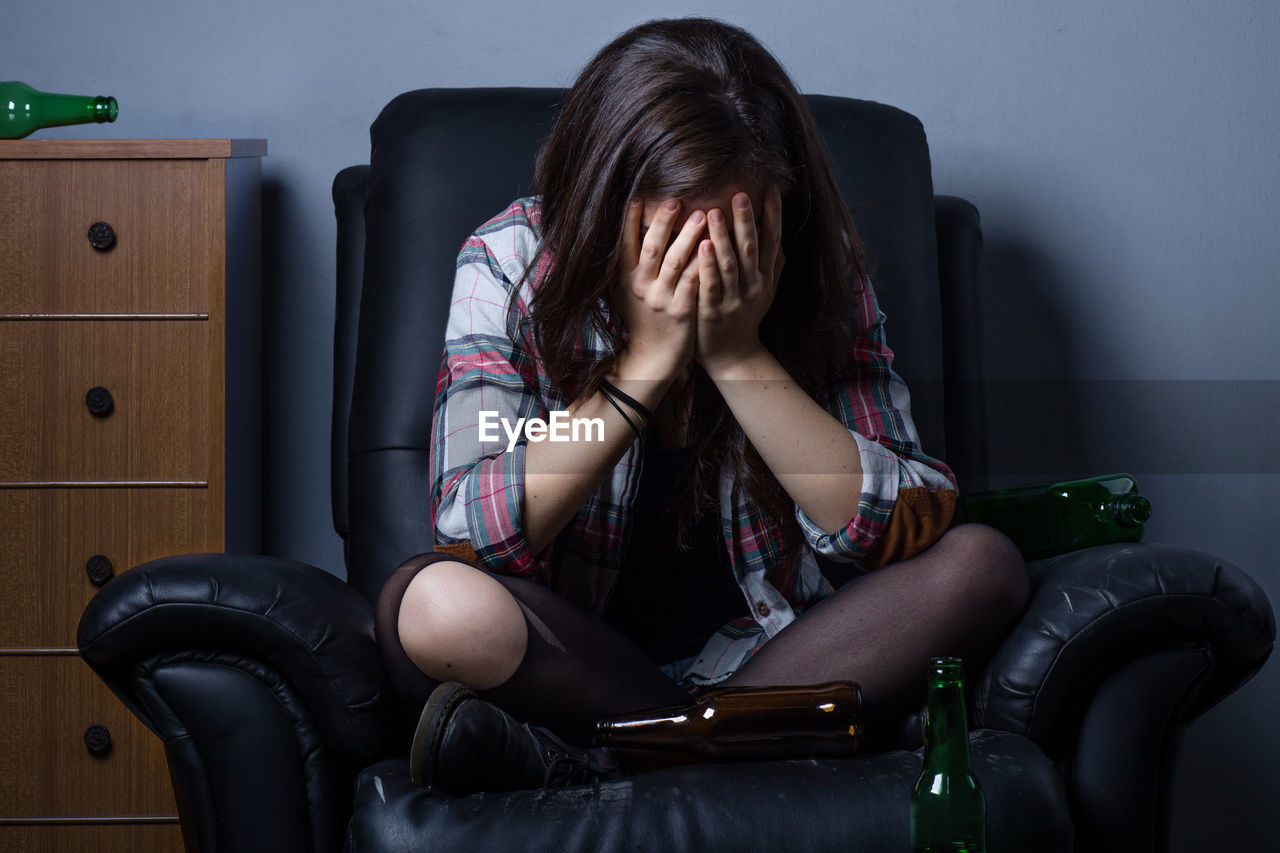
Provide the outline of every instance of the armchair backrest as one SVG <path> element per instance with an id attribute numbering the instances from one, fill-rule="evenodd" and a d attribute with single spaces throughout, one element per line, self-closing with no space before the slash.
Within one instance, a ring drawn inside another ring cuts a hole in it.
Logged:
<path id="1" fill-rule="evenodd" d="M 389 102 L 371 128 L 370 166 L 345 169 L 333 185 L 339 232 L 333 464 L 334 524 L 347 543 L 348 581 L 372 600 L 386 577 L 404 558 L 432 549 L 428 439 L 457 252 L 471 231 L 519 197 L 531 193 L 535 153 L 552 124 L 562 89 L 426 89 L 406 93 Z M 840 189 L 874 261 L 874 280 L 899 372 L 912 386 L 912 411 L 926 451 L 943 457 L 943 335 L 934 203 L 929 156 L 923 128 L 915 117 L 893 107 L 841 97 L 809 96 L 809 101 L 836 166 Z"/>

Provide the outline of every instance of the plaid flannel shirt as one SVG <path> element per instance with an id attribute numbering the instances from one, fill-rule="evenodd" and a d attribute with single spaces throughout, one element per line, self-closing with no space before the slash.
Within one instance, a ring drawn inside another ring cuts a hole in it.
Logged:
<path id="1" fill-rule="evenodd" d="M 432 508 L 438 550 L 466 554 L 490 571 L 527 577 L 548 585 L 598 615 L 603 613 L 627 544 L 632 507 L 643 465 L 643 443 L 638 438 L 543 554 L 531 554 L 522 533 L 521 516 L 525 446 L 523 436 L 509 452 L 505 436 L 497 443 L 480 441 L 480 411 L 496 412 L 513 424 L 517 418 L 544 417 L 570 404 L 542 373 L 526 319 L 530 300 L 545 274 L 545 259 L 516 290 L 537 249 L 540 236 L 540 199 L 527 196 L 479 228 L 464 244 L 459 254 L 436 398 L 431 446 Z M 850 378 L 831 387 L 820 403 L 847 427 L 859 448 L 863 474 L 858 513 L 840 530 L 827 534 L 796 506 L 795 513 L 805 539 L 802 547 L 783 550 L 777 524 L 733 488 L 735 472 L 724 470 L 720 478 L 720 518 L 732 569 L 752 614 L 723 627 L 710 639 L 685 677 L 686 685 L 706 686 L 727 678 L 761 645 L 833 589 L 819 568 L 815 554 L 867 570 L 923 551 L 947 529 L 957 496 L 954 476 L 945 464 L 923 453 L 910 413 L 908 388 L 891 368 L 893 354 L 885 342 L 882 315 L 868 282 L 857 301 L 859 326 Z M 611 354 L 608 342 L 588 328 L 582 342 L 587 353 L 602 358 Z"/>

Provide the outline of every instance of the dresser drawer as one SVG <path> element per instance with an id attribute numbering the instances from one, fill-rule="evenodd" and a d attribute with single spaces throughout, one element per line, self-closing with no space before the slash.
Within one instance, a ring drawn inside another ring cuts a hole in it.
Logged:
<path id="1" fill-rule="evenodd" d="M 86 850 L 95 853 L 184 853 L 180 823 L 97 823 L 77 824 L 9 825 L 0 824 L 0 849 L 6 853 L 81 853 Z"/>
<path id="2" fill-rule="evenodd" d="M 211 464 L 211 388 L 213 384 L 208 321 L 20 321 L 6 320 L 0 324 L 0 482 L 134 480 L 205 480 Z M 85 397 L 93 388 L 105 388 L 110 395 L 107 413 L 93 415 Z M 221 446 L 214 457 L 221 463 Z"/>
<path id="3" fill-rule="evenodd" d="M 0 314 L 57 313 L 208 313 L 211 302 L 210 288 L 222 279 L 225 263 L 223 208 L 224 175 L 222 162 L 201 160 L 0 160 L 0 187 L 4 187 L 4 204 L 0 206 Z M 98 221 L 110 224 L 115 240 L 103 251 L 90 244 L 89 229 Z"/>
<path id="4" fill-rule="evenodd" d="M 17 818 L 135 816 L 175 817 L 177 813 L 161 740 L 132 715 L 77 655 L 49 655 L 45 656 L 0 656 L 0 755 L 0 819 Z M 85 732 L 93 725 L 104 726 L 110 734 L 111 748 L 105 756 L 93 756 L 86 745 Z"/>
<path id="5" fill-rule="evenodd" d="M 74 649 L 79 616 L 99 587 L 90 578 L 90 568 L 99 573 L 106 567 L 101 558 L 109 560 L 110 570 L 117 574 L 148 560 L 179 553 L 223 551 L 221 512 L 207 489 L 129 488 L 60 489 L 0 489 L 0 575 L 4 580 L 6 617 L 0 621 L 0 649 Z"/>

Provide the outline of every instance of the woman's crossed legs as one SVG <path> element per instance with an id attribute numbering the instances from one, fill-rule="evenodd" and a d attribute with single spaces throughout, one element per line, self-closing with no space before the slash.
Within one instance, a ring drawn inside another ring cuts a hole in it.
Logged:
<path id="1" fill-rule="evenodd" d="M 386 584 L 377 608 L 378 639 L 393 679 L 407 702 L 418 707 L 440 681 L 460 681 L 520 720 L 549 728 L 568 739 L 584 738 L 598 718 L 687 701 L 690 696 L 665 675 L 628 638 L 545 587 L 523 579 L 488 573 L 444 555 L 425 555 L 403 564 Z M 1010 541 L 992 528 L 968 523 L 951 529 L 924 553 L 855 578 L 808 610 L 758 650 L 724 686 L 782 686 L 848 679 L 860 683 L 868 718 L 892 718 L 922 699 L 926 663 L 932 655 L 960 655 L 973 665 L 983 662 L 1026 605 L 1029 590 L 1024 561 Z"/>

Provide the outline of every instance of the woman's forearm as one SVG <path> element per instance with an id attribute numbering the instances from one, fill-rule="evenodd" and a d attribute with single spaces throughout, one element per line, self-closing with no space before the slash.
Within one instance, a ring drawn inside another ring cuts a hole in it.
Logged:
<path id="1" fill-rule="evenodd" d="M 632 431 L 601 393 L 578 401 L 568 410 L 571 418 L 600 419 L 603 423 L 603 435 L 598 437 L 590 430 L 584 431 L 576 441 L 529 440 L 526 446 L 522 520 L 523 533 L 531 553 L 538 554 L 548 545 L 610 472 L 635 437 Z"/>
<path id="2" fill-rule="evenodd" d="M 842 423 L 819 405 L 796 383 L 763 345 L 746 358 L 723 365 L 703 365 L 736 419 L 772 473 L 800 508 L 824 531 L 830 534 L 844 528 L 857 513 L 863 474 L 858 445 Z"/>
<path id="3" fill-rule="evenodd" d="M 523 531 L 530 551 L 537 555 L 555 538 L 588 498 L 609 475 L 636 437 L 632 428 L 601 391 L 589 397 L 577 400 L 568 410 L 570 419 L 598 419 L 603 423 L 602 436 L 585 429 L 566 441 L 528 441 L 525 450 L 524 493 L 522 507 Z M 645 365 L 623 353 L 609 379 L 627 394 L 652 411 L 658 404 L 672 380 L 655 378 L 672 372 L 670 365 Z M 618 403 L 636 428 L 643 428 L 641 416 L 624 403 Z"/>

